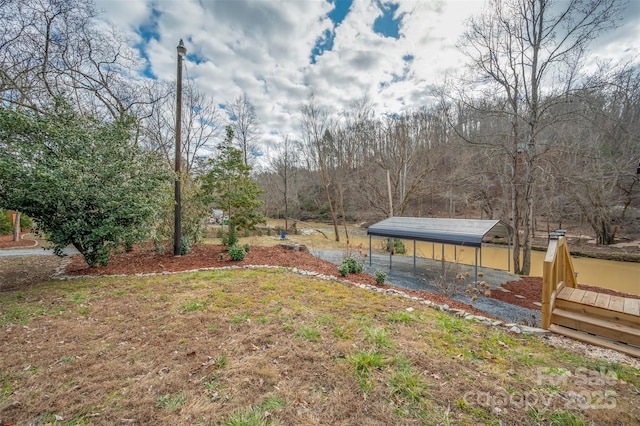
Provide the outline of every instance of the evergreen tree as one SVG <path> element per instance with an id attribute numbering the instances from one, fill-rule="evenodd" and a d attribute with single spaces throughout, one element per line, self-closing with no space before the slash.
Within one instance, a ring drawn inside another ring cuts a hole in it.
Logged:
<path id="1" fill-rule="evenodd" d="M 218 156 L 210 161 L 210 169 L 203 178 L 203 187 L 211 196 L 211 200 L 217 207 L 222 209 L 229 218 L 230 226 L 246 228 L 252 228 L 259 223 L 265 223 L 265 218 L 257 211 L 264 203 L 257 198 L 262 192 L 250 176 L 251 166 L 245 165 L 242 152 L 233 146 L 234 131 L 231 127 L 227 126 L 225 140 L 218 147 Z"/>

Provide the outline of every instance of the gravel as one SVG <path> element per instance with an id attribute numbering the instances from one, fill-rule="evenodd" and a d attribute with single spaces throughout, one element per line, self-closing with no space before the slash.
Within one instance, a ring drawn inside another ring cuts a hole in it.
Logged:
<path id="1" fill-rule="evenodd" d="M 401 288 L 412 290 L 421 290 L 443 295 L 460 302 L 469 304 L 486 313 L 494 316 L 506 322 L 525 324 L 531 326 L 539 326 L 540 311 L 525 308 L 488 297 L 480 296 L 474 303 L 464 292 L 468 284 L 475 281 L 475 267 L 467 265 L 456 265 L 446 262 L 444 268 L 447 283 L 453 283 L 458 273 L 464 274 L 468 272 L 471 276 L 460 281 L 457 287 L 459 291 L 455 295 L 445 294 L 437 284 L 442 281 L 443 271 L 441 262 L 417 257 L 414 275 L 414 258 L 410 256 L 393 256 L 390 267 L 389 255 L 373 254 L 371 258 L 364 261 L 365 272 L 372 274 L 377 270 L 381 270 L 387 274 L 386 284 Z M 489 284 L 491 291 L 499 291 L 501 284 L 509 281 L 518 280 L 519 276 L 504 271 L 487 268 L 478 267 L 478 273 L 483 275 L 479 280 Z M 345 251 L 327 250 L 311 250 L 313 255 L 336 264 L 340 264 L 345 256 Z"/>

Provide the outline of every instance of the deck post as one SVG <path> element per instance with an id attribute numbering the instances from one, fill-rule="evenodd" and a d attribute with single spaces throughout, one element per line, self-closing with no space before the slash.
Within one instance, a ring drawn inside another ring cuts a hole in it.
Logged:
<path id="1" fill-rule="evenodd" d="M 373 236 L 369 235 L 369 266 L 372 266 L 372 237 Z"/>
<path id="2" fill-rule="evenodd" d="M 548 329 L 551 324 L 551 318 L 553 307 L 551 304 L 551 298 L 557 287 L 557 275 L 555 271 L 557 267 L 558 243 L 558 239 L 553 239 L 554 235 L 550 235 L 549 244 L 543 266 L 543 280 L 541 300 L 542 304 L 541 309 L 541 327 L 544 329 Z"/>

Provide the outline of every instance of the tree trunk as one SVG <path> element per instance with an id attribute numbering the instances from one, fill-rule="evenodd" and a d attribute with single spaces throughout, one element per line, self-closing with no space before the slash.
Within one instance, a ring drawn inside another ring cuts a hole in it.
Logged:
<path id="1" fill-rule="evenodd" d="M 596 231 L 596 240 L 598 244 L 604 245 L 608 245 L 613 243 L 614 237 L 613 227 L 611 225 L 609 221 L 604 218 L 600 218 L 600 225 Z"/>
<path id="2" fill-rule="evenodd" d="M 21 230 L 20 227 L 20 222 L 21 214 L 18 210 L 16 212 L 13 225 L 13 241 L 19 241 L 20 237 Z"/>
<path id="3" fill-rule="evenodd" d="M 350 245 L 350 241 L 349 234 L 346 221 L 346 216 L 344 206 L 343 188 L 341 183 L 338 187 L 339 188 L 339 192 L 340 206 L 342 218 L 343 225 L 345 232 L 346 243 L 348 247 Z"/>
<path id="4" fill-rule="evenodd" d="M 339 228 L 336 209 L 333 202 L 330 194 L 330 190 L 329 186 L 325 184 L 325 191 L 332 219 L 333 227 L 334 227 L 335 241 L 338 242 L 340 241 Z"/>

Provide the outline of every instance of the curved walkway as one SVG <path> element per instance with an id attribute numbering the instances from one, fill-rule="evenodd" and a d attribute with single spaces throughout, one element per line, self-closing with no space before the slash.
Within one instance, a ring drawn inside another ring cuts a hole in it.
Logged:
<path id="1" fill-rule="evenodd" d="M 45 248 L 12 248 L 0 250 L 0 257 L 26 256 L 50 255 L 54 255 L 53 250 Z M 71 255 L 79 252 L 74 248 L 65 248 L 62 252 L 66 255 Z"/>

